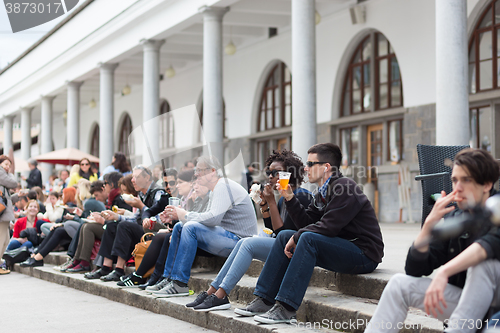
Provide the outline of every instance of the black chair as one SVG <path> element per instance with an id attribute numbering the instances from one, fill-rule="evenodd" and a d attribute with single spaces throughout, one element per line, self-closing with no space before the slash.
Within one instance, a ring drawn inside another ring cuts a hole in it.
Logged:
<path id="1" fill-rule="evenodd" d="M 435 200 L 430 196 L 444 190 L 447 194 L 452 191 L 451 174 L 452 169 L 451 164 L 446 163 L 446 159 L 453 161 L 456 154 L 460 151 L 470 147 L 468 146 L 434 146 L 417 144 L 417 149 L 419 164 L 420 175 L 415 177 L 415 181 L 421 181 L 422 189 L 422 225 L 433 207 Z"/>

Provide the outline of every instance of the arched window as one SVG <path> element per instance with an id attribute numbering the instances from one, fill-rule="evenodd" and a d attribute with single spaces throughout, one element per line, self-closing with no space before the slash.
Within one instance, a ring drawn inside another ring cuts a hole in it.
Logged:
<path id="1" fill-rule="evenodd" d="M 481 91 L 496 89 L 500 88 L 499 81 L 500 42 L 498 42 L 500 25 L 500 0 L 492 0 L 480 17 L 469 42 L 469 69 L 470 93 L 474 94 Z"/>
<path id="2" fill-rule="evenodd" d="M 164 150 L 166 149 L 175 147 L 175 143 L 174 138 L 175 134 L 174 123 L 173 115 L 169 113 L 171 110 L 169 103 L 166 100 L 162 102 L 160 109 L 160 115 L 162 115 L 160 122 L 160 150 Z"/>
<path id="3" fill-rule="evenodd" d="M 130 140 L 130 146 L 129 143 L 129 137 L 133 129 L 131 120 L 129 115 L 126 114 L 122 122 L 121 129 L 120 127 L 119 151 L 124 153 L 126 156 L 132 160 L 132 156 L 135 156 L 134 140 Z"/>
<path id="4" fill-rule="evenodd" d="M 355 114 L 380 110 L 403 106 L 402 89 L 402 81 L 398 63 L 395 53 L 389 42 L 382 33 L 372 33 L 363 39 L 355 49 L 346 73 L 344 81 L 341 106 L 341 116 L 349 116 Z"/>
<path id="5" fill-rule="evenodd" d="M 263 91 L 262 91 L 258 121 L 258 131 L 260 132 L 276 128 L 291 126 L 292 117 L 292 80 L 290 71 L 284 63 L 282 62 L 273 67 L 266 79 Z"/>
<path id="6" fill-rule="evenodd" d="M 93 133 L 92 134 L 92 138 L 90 150 L 90 154 L 94 156 L 99 157 L 99 137 L 100 131 L 99 126 L 97 123 L 94 127 Z"/>

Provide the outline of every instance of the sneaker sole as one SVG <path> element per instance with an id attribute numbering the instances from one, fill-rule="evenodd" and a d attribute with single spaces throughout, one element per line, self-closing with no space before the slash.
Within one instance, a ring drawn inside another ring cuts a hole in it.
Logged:
<path id="1" fill-rule="evenodd" d="M 290 324 L 295 322 L 296 324 L 297 320 L 295 319 L 284 319 L 280 320 L 270 319 L 265 317 L 259 316 L 255 316 L 254 319 L 255 321 L 266 324 L 271 324 L 286 323 Z"/>
<path id="2" fill-rule="evenodd" d="M 210 308 L 202 309 L 194 309 L 195 311 L 202 312 L 206 312 L 218 310 L 225 310 L 231 308 L 231 304 L 221 304 L 223 305 L 215 306 Z"/>
<path id="3" fill-rule="evenodd" d="M 263 314 L 266 312 L 251 312 L 244 309 L 237 308 L 233 311 L 237 314 L 243 316 L 251 317 L 254 316 Z"/>
<path id="4" fill-rule="evenodd" d="M 163 298 L 176 297 L 189 296 L 189 292 L 184 292 L 186 293 L 179 293 L 173 294 L 153 293 L 152 295 L 157 298 Z"/>

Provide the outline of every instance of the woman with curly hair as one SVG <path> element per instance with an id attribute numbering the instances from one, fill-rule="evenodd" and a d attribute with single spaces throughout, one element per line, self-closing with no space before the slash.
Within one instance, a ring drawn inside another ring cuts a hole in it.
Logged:
<path id="1" fill-rule="evenodd" d="M 185 305 L 199 311 L 206 311 L 226 309 L 231 308 L 227 296 L 248 269 L 254 258 L 265 262 L 274 242 L 275 237 L 254 237 L 242 238 L 236 245 L 215 279 L 207 291 L 201 292 L 194 301 Z M 266 171 L 269 183 L 265 185 L 261 194 L 262 201 L 260 205 L 266 227 L 273 230 L 275 235 L 286 229 L 299 230 L 288 214 L 282 198 L 276 203 L 275 196 L 275 189 L 279 179 L 279 171 L 291 172 L 289 184 L 302 205 L 307 208 L 312 200 L 311 192 L 299 186 L 303 183 L 305 173 L 302 161 L 294 152 L 286 150 L 276 150 L 266 159 Z"/>

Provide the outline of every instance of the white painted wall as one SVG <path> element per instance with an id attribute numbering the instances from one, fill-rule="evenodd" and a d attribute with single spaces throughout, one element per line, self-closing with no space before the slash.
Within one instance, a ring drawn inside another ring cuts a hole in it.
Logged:
<path id="1" fill-rule="evenodd" d="M 387 37 L 396 52 L 403 79 L 404 106 L 409 107 L 435 103 L 435 1 L 407 0 L 378 0 L 364 3 L 367 9 L 367 20 L 365 24 L 352 25 L 348 10 L 323 18 L 317 29 L 317 119 L 320 124 L 335 119 L 340 102 L 339 95 L 347 63 L 358 40 L 371 29 L 379 31 Z M 258 110 L 260 94 L 258 87 L 266 75 L 264 71 L 272 61 L 281 60 L 291 67 L 291 31 L 280 31 L 278 36 L 260 41 L 245 47 L 240 47 L 234 56 L 224 55 L 224 96 L 228 123 L 227 134 L 229 138 L 245 137 L 252 134 L 254 114 Z M 10 105 L 21 98 L 27 103 L 39 103 L 39 94 L 60 89 L 65 80 L 86 74 L 83 70 L 94 71 L 98 60 L 107 60 L 112 52 L 109 45 L 98 44 L 92 49 L 85 49 L 83 53 L 74 56 L 74 63 L 54 68 L 50 75 L 44 72 L 47 80 L 43 80 L 42 72 L 47 70 L 49 65 L 33 68 L 34 56 L 41 57 L 40 64 L 50 63 L 49 48 L 54 46 L 50 38 L 42 46 L 0 77 L 0 114 L 11 112 Z M 173 110 L 198 103 L 202 89 L 202 64 L 186 70 L 181 71 L 172 79 L 165 78 L 160 84 L 160 97 L 167 99 Z M 133 85 L 131 94 L 127 96 L 115 95 L 115 148 L 118 147 L 119 129 L 125 110 L 131 116 L 134 129 L 142 122 L 142 85 Z M 91 124 L 99 121 L 99 108 L 92 109 L 82 103 L 80 120 L 81 128 L 81 149 L 89 152 Z M 14 74 L 26 78 L 30 73 L 37 78 L 13 96 L 2 99 L 10 89 L 7 82 L 14 79 Z M 89 16 L 82 13 L 81 17 L 77 17 L 56 33 L 53 39 L 57 41 L 74 36 L 67 30 L 74 30 L 83 24 L 82 20 Z M 66 135 L 62 119 L 54 118 L 54 140 L 56 149 L 63 148 Z M 123 44 L 122 48 L 126 46 L 124 39 L 131 36 L 138 37 L 136 29 L 141 30 L 146 26 L 128 26 L 121 36 L 115 36 Z M 470 15 L 477 15 L 478 9 L 486 0 L 468 0 L 468 11 Z M 195 144 L 195 135 L 189 135 L 183 139 Z M 104 17 L 99 16 L 95 19 L 102 24 Z M 126 0 L 121 5 L 131 4 L 132 0 Z M 36 89 L 31 89 L 35 83 L 39 84 Z"/>

